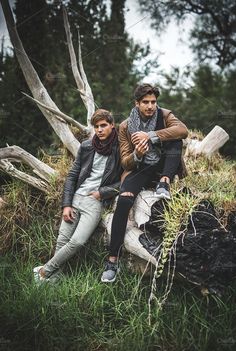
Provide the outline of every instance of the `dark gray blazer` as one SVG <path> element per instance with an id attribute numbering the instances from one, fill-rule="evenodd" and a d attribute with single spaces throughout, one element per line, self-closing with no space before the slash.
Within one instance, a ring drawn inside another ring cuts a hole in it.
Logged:
<path id="1" fill-rule="evenodd" d="M 92 144 L 92 140 L 90 139 L 83 142 L 82 143 L 76 157 L 72 167 L 68 174 L 64 185 L 64 189 L 62 197 L 62 207 L 72 206 L 72 202 L 74 194 L 76 191 L 85 180 L 85 179 L 89 177 L 92 169 L 93 160 L 95 152 Z M 108 207 L 115 195 L 119 194 L 120 178 L 122 170 L 120 163 L 120 155 L 118 143 L 119 142 L 113 143 L 112 152 L 108 157 L 99 190 L 102 201 L 104 205 Z"/>

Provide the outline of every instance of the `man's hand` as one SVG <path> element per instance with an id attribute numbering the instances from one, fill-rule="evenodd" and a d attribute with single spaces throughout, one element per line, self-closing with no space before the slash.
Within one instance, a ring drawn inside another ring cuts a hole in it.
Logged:
<path id="1" fill-rule="evenodd" d="M 62 216 L 64 221 L 69 222 L 73 222 L 75 217 L 75 210 L 71 207 L 65 207 L 63 208 L 63 212 Z"/>
<path id="2" fill-rule="evenodd" d="M 150 139 L 149 135 L 145 132 L 141 131 L 140 132 L 136 132 L 132 134 L 131 139 L 131 140 L 134 145 L 138 145 L 140 142 L 144 140 L 147 141 Z"/>
<path id="3" fill-rule="evenodd" d="M 140 158 L 145 155 L 148 151 L 149 150 L 148 141 L 144 139 L 145 140 L 140 141 L 135 147 L 135 152 L 137 157 Z"/>
<path id="4" fill-rule="evenodd" d="M 99 201 L 101 200 L 100 194 L 99 191 L 95 191 L 88 194 L 91 195 L 96 199 Z"/>

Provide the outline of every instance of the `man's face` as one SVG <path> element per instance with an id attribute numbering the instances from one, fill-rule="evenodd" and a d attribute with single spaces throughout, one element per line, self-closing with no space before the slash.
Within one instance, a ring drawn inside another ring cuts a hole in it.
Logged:
<path id="1" fill-rule="evenodd" d="M 142 115 L 147 118 L 151 118 L 155 112 L 157 108 L 157 100 L 155 95 L 154 94 L 146 95 L 139 101 L 136 101 L 135 103 L 139 110 Z"/>
<path id="2" fill-rule="evenodd" d="M 109 136 L 111 134 L 113 127 L 114 129 L 114 125 L 113 123 L 111 124 L 104 119 L 100 120 L 94 125 L 94 127 L 95 133 L 101 141 L 106 140 Z"/>

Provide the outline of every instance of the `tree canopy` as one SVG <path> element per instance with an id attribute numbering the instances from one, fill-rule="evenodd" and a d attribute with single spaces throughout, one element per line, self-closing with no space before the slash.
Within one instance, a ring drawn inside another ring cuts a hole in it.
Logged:
<path id="1" fill-rule="evenodd" d="M 134 44 L 125 31 L 125 0 L 111 1 L 111 9 L 103 0 L 81 1 L 70 0 L 65 2 L 67 9 L 73 37 L 74 48 L 78 48 L 78 28 L 81 35 L 82 57 L 85 70 L 96 101 L 97 106 L 113 111 L 117 122 L 123 119 L 130 109 L 130 103 L 133 89 L 142 76 L 142 72 L 138 71 L 134 62 L 148 54 L 148 46 L 144 47 Z M 83 123 L 86 119 L 86 112 L 75 85 L 71 70 L 71 64 L 66 43 L 61 6 L 56 2 L 41 0 L 36 2 L 21 0 L 16 0 L 14 7 L 18 32 L 27 53 L 40 78 L 52 98 L 62 111 Z M 37 107 L 33 105 L 23 96 L 21 92 L 30 93 L 14 53 L 2 46 L 0 57 L 0 101 L 1 117 L 0 121 L 1 133 L 0 146 L 2 147 L 8 144 L 16 144 L 35 154 L 39 147 L 49 149 L 57 140 L 47 122 Z"/>
<path id="2" fill-rule="evenodd" d="M 193 15 L 194 26 L 190 34 L 191 42 L 191 46 L 197 55 L 200 61 L 207 59 L 214 60 L 221 68 L 235 62 L 236 58 L 236 5 L 235 1 L 229 0 L 216 1 L 212 0 L 191 0 L 173 1 L 169 0 L 163 1 L 139 0 L 141 6 L 141 10 L 150 14 L 152 21 L 152 25 L 160 34 L 172 18 L 180 23 L 189 15 Z"/>
<path id="3" fill-rule="evenodd" d="M 192 82 L 185 81 L 183 76 L 179 74 L 179 70 L 175 69 L 169 74 L 164 77 L 166 78 L 161 90 L 160 103 L 163 107 L 167 106 L 186 123 L 189 128 L 200 130 L 203 134 L 207 134 L 216 124 L 225 129 L 230 136 L 230 138 L 221 151 L 226 155 L 236 158 L 236 132 L 235 128 L 236 114 L 236 102 L 234 97 L 236 89 L 236 70 L 233 69 L 224 74 L 213 69 L 208 65 L 200 65 L 192 74 Z"/>

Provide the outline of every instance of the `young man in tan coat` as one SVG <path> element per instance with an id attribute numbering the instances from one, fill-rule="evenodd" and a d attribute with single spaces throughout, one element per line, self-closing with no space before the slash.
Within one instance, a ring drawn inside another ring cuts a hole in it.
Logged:
<path id="1" fill-rule="evenodd" d="M 169 110 L 158 107 L 157 100 L 159 93 L 159 89 L 148 84 L 144 84 L 137 87 L 134 94 L 135 100 L 135 106 L 132 110 L 129 118 L 121 123 L 119 130 L 119 136 L 121 159 L 121 165 L 125 171 L 122 177 L 123 182 L 121 186 L 120 193 L 113 219 L 112 225 L 110 249 L 109 257 L 102 275 L 101 282 L 111 282 L 115 281 L 118 268 L 118 259 L 124 239 L 129 212 L 134 203 L 135 199 L 141 190 L 149 185 L 153 181 L 159 179 L 159 182 L 156 187 L 156 198 L 160 198 L 170 199 L 170 184 L 176 174 L 181 178 L 185 175 L 185 169 L 181 154 L 182 154 L 182 139 L 186 138 L 188 133 L 186 126 Z"/>

